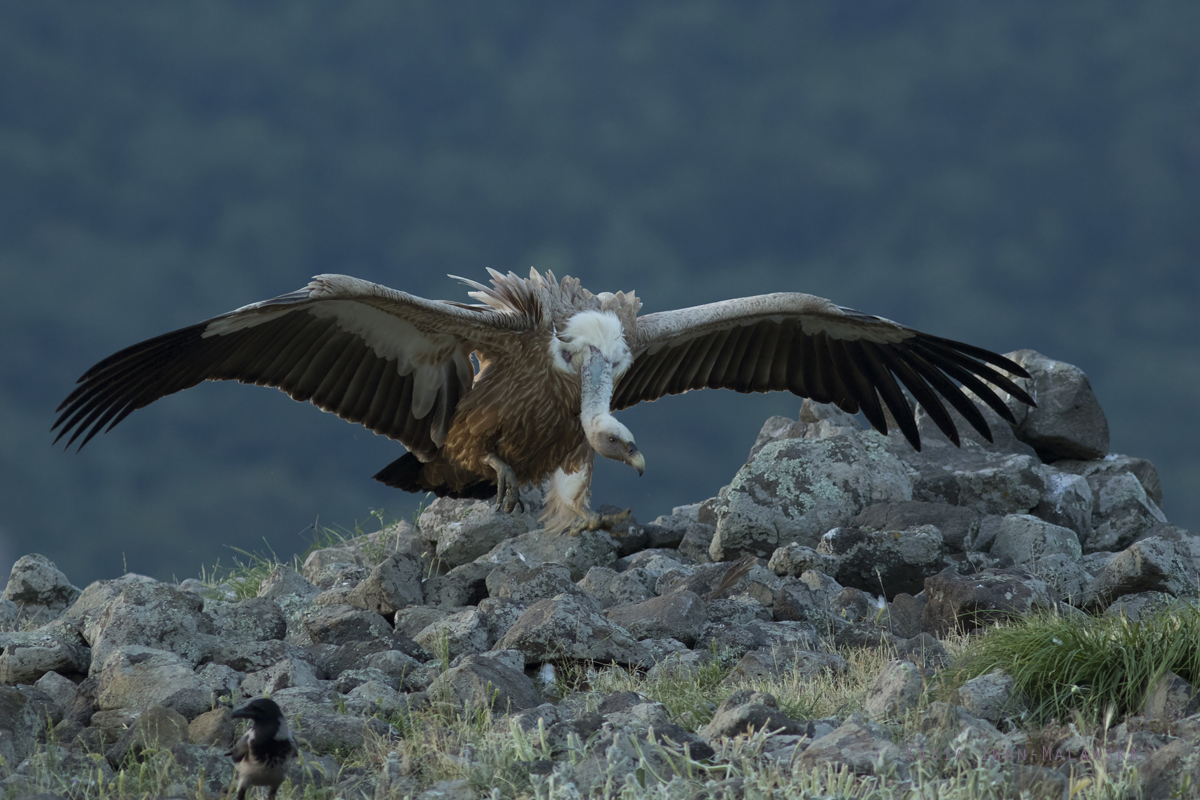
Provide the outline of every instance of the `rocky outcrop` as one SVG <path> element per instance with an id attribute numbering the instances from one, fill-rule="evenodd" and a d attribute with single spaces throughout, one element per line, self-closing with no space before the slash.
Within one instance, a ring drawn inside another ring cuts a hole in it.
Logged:
<path id="1" fill-rule="evenodd" d="M 419 769 L 389 749 L 420 714 L 461 714 L 537 738 L 519 770 L 599 794 L 620 795 L 615 775 L 667 781 L 703 767 L 711 777 L 750 758 L 796 777 L 827 769 L 904 781 L 922 753 L 971 740 L 995 748 L 1017 746 L 1013 726 L 1029 712 L 1011 677 L 998 670 L 933 697 L 936 673 L 950 658 L 940 638 L 1040 610 L 1140 617 L 1190 601 L 1200 584 L 1200 537 L 1166 523 L 1157 473 L 1145 459 L 1110 455 L 1104 418 L 1082 372 L 1027 351 L 1014 355 L 1029 368 L 1038 410 L 1015 406 L 1015 427 L 986 408 L 996 444 L 970 433 L 956 449 L 919 413 L 924 449 L 864 429 L 844 412 L 805 401 L 798 419 L 768 419 L 745 465 L 716 497 L 681 507 L 645 526 L 630 518 L 615 530 L 551 536 L 536 528 L 537 495 L 522 495 L 529 513 L 504 516 L 485 501 L 437 499 L 418 520 L 312 552 L 299 570 L 280 564 L 257 584 L 211 586 L 191 579 L 176 586 L 133 574 L 77 589 L 43 556 L 27 555 L 14 566 L 0 602 L 0 760 L 0 790 L 26 794 L 28 776 L 52 762 L 77 771 L 85 787 L 102 784 L 131 763 L 167 759 L 196 786 L 215 796 L 232 773 L 223 753 L 237 732 L 230 710 L 245 698 L 269 693 L 290 717 L 306 755 L 293 780 L 333 788 L 340 797 L 415 794 Z M 1199 695 L 1183 676 L 1159 675 L 1140 713 L 1115 729 L 1141 752 L 1139 774 L 1146 796 L 1166 796 L 1196 771 L 1191 756 L 1200 740 Z M 882 648 L 886 665 L 864 690 L 861 713 L 814 720 L 753 687 L 756 681 L 820 681 L 847 672 L 850 651 Z M 718 670 L 723 679 L 708 709 L 673 717 L 666 706 L 629 692 L 588 691 L 597 669 L 615 667 L 683 685 Z M 1054 770 L 1022 765 L 1002 777 L 1013 791 L 1062 793 Z M 331 756 L 365 744 L 385 753 L 374 772 L 346 772 Z M 695 797 L 742 796 L 736 775 L 696 786 Z M 429 789 L 438 796 L 474 796 L 471 784 L 444 780 Z M 912 741 L 895 742 L 886 728 L 914 720 Z M 466 749 L 445 755 L 466 768 L 477 762 Z"/>

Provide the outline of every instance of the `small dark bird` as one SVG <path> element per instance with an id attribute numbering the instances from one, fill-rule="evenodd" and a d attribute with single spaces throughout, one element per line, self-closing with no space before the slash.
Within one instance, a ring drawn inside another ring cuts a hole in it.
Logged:
<path id="1" fill-rule="evenodd" d="M 232 717 L 250 719 L 253 725 L 238 741 L 227 754 L 235 761 L 238 779 L 237 788 L 237 800 L 244 800 L 247 789 L 254 786 L 269 786 L 269 800 L 275 800 L 277 791 L 285 776 L 287 763 L 298 751 L 281 710 L 275 702 L 266 698 L 256 698 L 232 713 Z"/>

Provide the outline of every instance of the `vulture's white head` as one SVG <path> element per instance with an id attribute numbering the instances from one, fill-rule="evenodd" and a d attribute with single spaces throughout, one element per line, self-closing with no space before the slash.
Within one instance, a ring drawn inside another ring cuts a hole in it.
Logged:
<path id="1" fill-rule="evenodd" d="M 589 444 L 599 455 L 628 464 L 636 469 L 641 476 L 646 469 L 644 457 L 637 447 L 632 434 L 626 427 L 610 414 L 604 413 L 583 421 Z"/>

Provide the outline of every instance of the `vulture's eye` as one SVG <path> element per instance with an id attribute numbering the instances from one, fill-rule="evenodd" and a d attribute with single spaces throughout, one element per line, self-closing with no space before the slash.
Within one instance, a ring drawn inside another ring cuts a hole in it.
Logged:
<path id="1" fill-rule="evenodd" d="M 608 438 L 610 443 L 616 443 L 618 440 L 616 436 L 611 434 Z"/>

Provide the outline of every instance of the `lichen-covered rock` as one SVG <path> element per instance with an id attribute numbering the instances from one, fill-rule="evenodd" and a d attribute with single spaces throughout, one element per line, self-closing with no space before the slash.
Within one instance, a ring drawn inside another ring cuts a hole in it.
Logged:
<path id="1" fill-rule="evenodd" d="M 1197 574 L 1190 550 L 1180 542 L 1158 537 L 1149 537 L 1133 544 L 1110 560 L 1096 575 L 1084 600 L 1085 605 L 1106 604 L 1123 595 L 1147 592 L 1161 592 L 1177 597 L 1194 596 L 1197 592 Z"/>
<path id="2" fill-rule="evenodd" d="M 487 617 L 476 608 L 468 608 L 435 621 L 420 631 L 412 638 L 429 652 L 442 653 L 443 642 L 451 659 L 467 654 L 481 653 L 487 650 L 491 642 Z"/>
<path id="3" fill-rule="evenodd" d="M 1091 533 L 1094 502 L 1094 492 L 1085 477 L 1044 465 L 1042 473 L 1046 489 L 1032 513 L 1045 521 L 1074 531 L 1081 542 Z"/>
<path id="4" fill-rule="evenodd" d="M 990 551 L 991 555 L 1005 565 L 1027 565 L 1049 555 L 1061 554 L 1077 561 L 1082 554 L 1079 538 L 1074 531 L 1048 522 L 1038 517 L 1025 514 L 1011 514 L 1004 517 Z"/>
<path id="5" fill-rule="evenodd" d="M 548 534 L 544 531 L 536 530 L 501 542 L 478 559 L 500 565 L 518 561 L 530 566 L 548 563 L 560 564 L 568 568 L 572 581 L 580 580 L 593 566 L 612 566 L 618 556 L 618 544 L 606 531 L 584 531 L 578 535 Z"/>
<path id="6" fill-rule="evenodd" d="M 60 615 L 75 602 L 81 593 L 49 559 L 39 554 L 30 554 L 20 558 L 14 563 L 2 596 L 16 605 L 24 618 L 36 622 L 46 622 Z"/>
<path id="7" fill-rule="evenodd" d="M 536 516 L 541 503 L 540 491 L 526 489 L 521 492 L 526 513 L 505 514 L 496 512 L 494 500 L 455 499 L 446 497 L 436 499 L 422 513 L 418 520 L 418 525 L 425 538 L 436 542 L 436 557 L 445 563 L 455 567 L 475 560 L 503 541 L 534 530 L 538 527 Z"/>
<path id="8" fill-rule="evenodd" d="M 815 570 L 831 576 L 836 570 L 839 561 L 836 557 L 820 552 L 816 549 L 792 542 L 777 549 L 771 556 L 767 567 L 780 577 L 797 577 L 806 572 Z"/>
<path id="9" fill-rule="evenodd" d="M 904 530 L 887 530 L 869 531 L 852 527 L 836 527 L 822 536 L 817 548 L 819 552 L 835 557 L 838 562 L 832 576 L 842 585 L 892 597 L 901 592 L 915 593 L 921 591 L 925 578 L 938 573 L 943 567 L 945 548 L 941 532 L 930 524 Z"/>
<path id="10" fill-rule="evenodd" d="M 368 576 L 354 587 L 345 598 L 345 603 L 389 616 L 401 608 L 422 604 L 424 600 L 422 585 L 424 566 L 419 558 L 403 553 L 394 553 L 372 568 Z"/>
<path id="11" fill-rule="evenodd" d="M 533 708 L 541 704 L 542 700 L 532 680 L 519 669 L 501 659 L 490 657 L 486 654 L 467 655 L 459 663 L 437 677 L 430 686 L 429 695 L 434 698 L 447 697 L 458 708 L 467 712 L 486 708 L 502 713 L 509 713 Z"/>
<path id="12" fill-rule="evenodd" d="M 114 649 L 106 659 L 99 672 L 97 703 L 101 710 L 119 709 L 139 714 L 159 705 L 175 710 L 189 720 L 211 708 L 211 693 L 182 658 L 171 652 L 134 645 L 128 645 Z"/>
<path id="13" fill-rule="evenodd" d="M 1014 678 L 1000 670 L 995 670 L 967 681 L 957 690 L 959 704 L 971 714 L 997 726 L 1005 718 L 1019 716 L 1023 708 L 1023 702 L 1016 693 Z"/>
<path id="14" fill-rule="evenodd" d="M 1159 507 L 1147 494 L 1142 484 L 1135 475 L 1127 472 L 1096 473 L 1089 476 L 1088 481 L 1094 492 L 1093 530 L 1083 543 L 1084 552 L 1111 551 L 1122 550 L 1155 525 L 1166 523 L 1167 519 Z"/>
<path id="15" fill-rule="evenodd" d="M 521 651 L 529 662 L 538 663 L 562 658 L 579 659 L 622 664 L 638 664 L 648 660 L 648 652 L 622 628 L 613 624 L 587 604 L 571 595 L 565 594 L 537 602 L 527 609 L 496 645 L 495 649 L 512 649 Z"/>
<path id="16" fill-rule="evenodd" d="M 640 603 L 610 608 L 606 613 L 608 619 L 625 629 L 636 639 L 659 638 L 672 638 L 687 644 L 694 643 L 707 619 L 703 600 L 693 592 L 683 591 L 652 598 Z"/>
<path id="17" fill-rule="evenodd" d="M 578 583 L 579 588 L 595 599 L 602 610 L 619 605 L 631 605 L 645 601 L 655 596 L 654 587 L 656 577 L 646 570 L 637 567 L 621 572 L 605 567 L 593 567 Z"/>
<path id="18" fill-rule="evenodd" d="M 885 665 L 868 691 L 864 704 L 864 710 L 869 717 L 878 720 L 883 720 L 902 717 L 906 712 L 916 708 L 921 698 L 924 682 L 923 676 L 920 669 L 910 661 L 896 660 Z"/>
<path id="19" fill-rule="evenodd" d="M 827 767 L 837 768 L 844 767 L 857 774 L 874 774 L 879 767 L 894 768 L 902 774 L 905 766 L 901 750 L 887 738 L 886 732 L 868 723 L 857 713 L 833 731 L 815 740 L 803 751 L 798 754 L 793 762 L 793 774 L 799 776 L 818 768 Z"/>
<path id="20" fill-rule="evenodd" d="M 55 623 L 33 631 L 0 634 L 0 683 L 12 685 L 19 684 L 32 684 L 51 671 L 67 676 L 84 677 L 89 671 L 91 660 L 91 652 L 76 627 Z"/>
<path id="21" fill-rule="evenodd" d="M 1036 608 L 1050 609 L 1055 603 L 1049 588 L 1042 580 L 1020 569 L 995 570 L 991 569 L 972 575 L 962 575 L 952 568 L 948 568 L 937 575 L 926 579 L 924 591 L 929 599 L 922 613 L 922 629 L 940 637 L 960 626 L 969 631 L 995 620 L 1028 613 Z"/>
<path id="22" fill-rule="evenodd" d="M 429 576 L 424 583 L 424 596 L 426 604 L 447 607 L 459 607 L 469 605 L 476 605 L 488 596 L 487 578 L 497 565 L 486 562 L 475 561 L 452 568 L 447 574 Z"/>
<path id="23" fill-rule="evenodd" d="M 1028 565 L 1030 572 L 1044 581 L 1050 588 L 1055 599 L 1076 606 L 1082 606 L 1088 600 L 1093 578 L 1082 566 L 1078 558 L 1062 554 L 1054 554 L 1043 557 Z"/>
<path id="24" fill-rule="evenodd" d="M 488 596 L 507 599 L 528 604 L 564 593 L 573 595 L 588 603 L 594 603 L 591 597 L 573 581 L 568 567 L 557 563 L 545 563 L 532 566 L 518 561 L 497 566 L 487 577 Z"/>
<path id="25" fill-rule="evenodd" d="M 231 604 L 219 603 L 205 607 L 211 618 L 216 634 L 226 642 L 239 640 L 256 641 L 283 639 L 287 633 L 287 622 L 281 608 L 274 600 L 261 597 L 253 597 Z"/>
<path id="26" fill-rule="evenodd" d="M 914 472 L 911 480 L 912 500 L 943 503 L 973 510 L 981 514 L 995 514 L 1026 513 L 1039 503 L 1045 488 L 1041 462 L 1034 456 L 998 452 L 968 439 L 963 441 L 961 448 L 939 441 L 924 443 L 921 452 L 915 452 L 898 433 L 889 437 L 888 449 Z"/>
<path id="27" fill-rule="evenodd" d="M 717 512 L 717 529 L 708 553 L 714 561 L 731 560 L 749 554 L 767 557 L 781 546 L 793 541 L 812 548 L 826 531 L 849 520 L 871 503 L 914 499 L 907 470 L 887 448 L 886 440 L 873 432 L 817 440 L 793 439 L 769 443 L 734 477 Z"/>
<path id="28" fill-rule="evenodd" d="M 929 525 L 937 528 L 947 549 L 951 552 L 962 552 L 965 548 L 965 544 L 973 539 L 978 532 L 981 514 L 973 509 L 937 502 L 913 500 L 899 502 L 877 503 L 867 507 L 850 521 L 849 526 L 877 531 L 902 531 Z"/>
<path id="29" fill-rule="evenodd" d="M 0 757 L 5 764 L 16 765 L 33 753 L 39 740 L 43 736 L 47 726 L 48 716 L 46 704 L 32 699 L 24 692 L 16 688 L 0 686 Z"/>
<path id="30" fill-rule="evenodd" d="M 303 614 L 303 625 L 315 642 L 327 644 L 341 644 L 391 636 L 392 629 L 379 613 L 348 605 L 314 605 Z"/>
<path id="31" fill-rule="evenodd" d="M 134 645 L 172 652 L 194 667 L 219 644 L 211 618 L 201 610 L 203 600 L 168 585 L 155 582 L 131 582 L 126 584 L 119 594 L 105 605 L 90 629 L 85 626 L 85 635 L 91 632 L 92 670 L 100 669 L 114 651 L 122 647 Z"/>
<path id="32" fill-rule="evenodd" d="M 766 730 L 782 732 L 785 736 L 803 733 L 806 727 L 804 723 L 790 718 L 779 709 L 777 699 L 772 695 L 747 689 L 733 692 L 715 711 L 712 720 L 699 732 L 702 737 L 709 740 L 736 736 L 752 730 L 757 731 Z"/>

